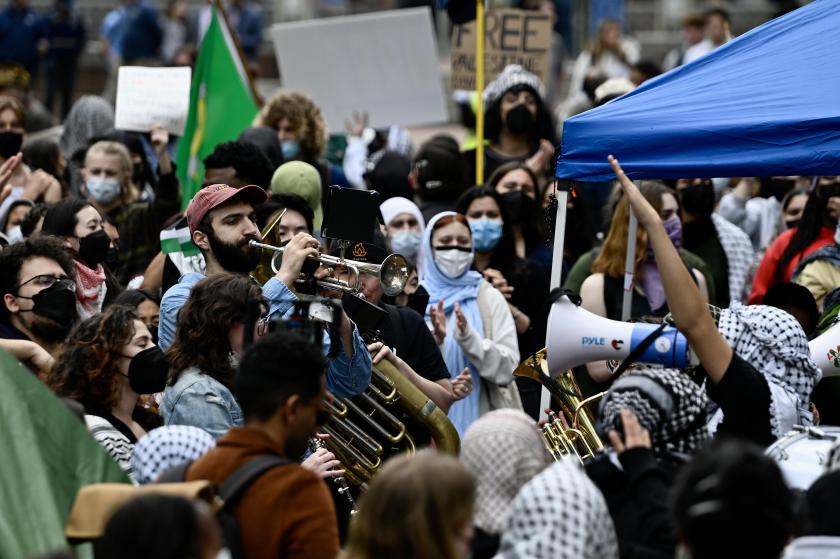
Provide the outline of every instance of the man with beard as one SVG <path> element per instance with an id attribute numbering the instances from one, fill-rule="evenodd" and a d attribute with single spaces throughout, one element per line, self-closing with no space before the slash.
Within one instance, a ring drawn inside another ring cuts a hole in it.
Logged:
<path id="1" fill-rule="evenodd" d="M 75 289 L 75 268 L 72 260 L 58 239 L 45 236 L 36 236 L 27 240 L 12 244 L 0 252 L 0 292 L 3 298 L 3 304 L 0 308 L 0 346 L 22 361 L 43 372 L 49 369 L 52 362 L 51 355 L 57 355 L 62 343 L 77 320 Z"/>
<path id="2" fill-rule="evenodd" d="M 250 240 L 260 240 L 260 232 L 255 222 L 256 216 L 255 208 L 267 200 L 266 191 L 255 185 L 248 185 L 238 189 L 224 184 L 216 184 L 204 188 L 197 193 L 187 209 L 186 214 L 192 240 L 202 253 L 206 262 L 206 273 L 186 273 L 176 285 L 167 290 L 161 302 L 159 329 L 159 345 L 165 351 L 174 341 L 178 312 L 188 298 L 193 286 L 206 276 L 223 273 L 247 274 L 256 268 L 260 255 L 259 251 L 249 246 Z M 338 397 L 345 397 L 361 393 L 370 383 L 371 360 L 365 345 L 349 318 L 341 312 L 339 329 L 341 348 L 330 362 L 327 378 L 329 390 Z M 276 275 L 268 280 L 262 288 L 264 298 L 270 303 L 269 316 L 279 317 L 290 311 L 296 298 L 291 289 L 298 278 L 305 260 L 318 256 L 320 243 L 309 234 L 298 234 L 286 245 L 281 266 Z M 330 339 L 325 335 L 324 352 L 330 354 Z"/>

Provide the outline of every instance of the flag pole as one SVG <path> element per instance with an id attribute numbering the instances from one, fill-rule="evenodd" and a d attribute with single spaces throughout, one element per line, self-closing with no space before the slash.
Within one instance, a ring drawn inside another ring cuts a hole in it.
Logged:
<path id="1" fill-rule="evenodd" d="M 483 98 L 485 62 L 484 54 L 485 38 L 485 19 L 484 0 L 476 0 L 476 70 L 475 77 L 476 81 L 475 88 L 478 97 L 476 107 L 476 184 L 483 184 L 484 180 L 484 105 Z"/>
<path id="2" fill-rule="evenodd" d="M 244 70 L 246 81 L 252 96 L 258 108 L 263 105 L 263 101 L 256 88 L 244 53 L 235 30 L 231 26 L 225 8 L 220 0 L 213 0 L 213 4 L 221 16 L 224 24 L 232 40 L 241 63 Z"/>

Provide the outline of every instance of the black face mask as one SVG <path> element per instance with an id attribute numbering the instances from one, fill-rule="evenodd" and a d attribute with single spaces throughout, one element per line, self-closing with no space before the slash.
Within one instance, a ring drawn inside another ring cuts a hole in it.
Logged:
<path id="1" fill-rule="evenodd" d="M 66 338 L 78 318 L 75 293 L 70 289 L 57 283 L 31 297 L 17 296 L 20 298 L 33 300 L 33 305 L 31 312 L 39 317 L 43 317 L 49 321 L 42 321 L 36 320 L 31 324 L 30 329 L 35 336 L 51 342 L 61 341 Z"/>
<path id="2" fill-rule="evenodd" d="M 761 181 L 759 196 L 765 198 L 775 197 L 780 202 L 784 197 L 795 185 L 795 181 L 791 179 L 777 178 L 768 178 Z"/>
<path id="3" fill-rule="evenodd" d="M 817 190 L 818 194 L 821 199 L 826 201 L 833 197 L 840 197 L 840 183 L 832 183 L 819 186 Z"/>
<path id="4" fill-rule="evenodd" d="M 679 192 L 680 199 L 682 207 L 685 211 L 695 216 L 702 217 L 710 216 L 713 213 L 715 205 L 715 195 L 713 185 L 706 183 L 701 184 L 691 184 Z"/>
<path id="5" fill-rule="evenodd" d="M 141 189 L 145 186 L 145 174 L 144 169 L 141 165 L 135 164 L 133 168 L 132 177 L 132 183 Z"/>
<path id="6" fill-rule="evenodd" d="M 106 261 L 111 242 L 110 238 L 104 230 L 100 229 L 81 238 L 79 242 L 79 256 L 89 265 L 94 267 Z"/>
<path id="7" fill-rule="evenodd" d="M 790 220 L 785 221 L 785 224 L 788 229 L 792 229 L 797 227 L 799 226 L 801 222 L 801 218 L 798 219 Z"/>
<path id="8" fill-rule="evenodd" d="M 109 246 L 106 255 L 104 262 L 109 268 L 113 270 L 117 266 L 118 262 L 118 251 L 116 247 Z"/>
<path id="9" fill-rule="evenodd" d="M 131 388 L 136 394 L 153 394 L 163 391 L 166 385 L 169 369 L 169 365 L 164 354 L 158 346 L 152 346 L 141 351 L 130 358 L 130 363 L 127 377 Z"/>
<path id="10" fill-rule="evenodd" d="M 420 285 L 415 292 L 409 295 L 405 306 L 414 310 L 422 316 L 425 316 L 430 296 L 424 287 Z"/>
<path id="11" fill-rule="evenodd" d="M 225 271 L 236 273 L 248 273 L 255 269 L 259 263 L 260 257 L 260 253 L 248 245 L 250 240 L 260 240 L 255 237 L 244 239 L 239 245 L 232 245 L 224 242 L 217 238 L 212 232 L 207 235 L 210 247 L 214 257 Z"/>
<path id="12" fill-rule="evenodd" d="M 515 134 L 530 134 L 534 131 L 536 121 L 535 116 L 528 108 L 520 104 L 509 110 L 506 115 L 505 120 L 505 125 L 508 130 Z"/>
<path id="13" fill-rule="evenodd" d="M 516 224 L 520 224 L 532 217 L 535 209 L 536 201 L 521 191 L 510 191 L 501 195 L 503 205 L 504 221 Z"/>
<path id="14" fill-rule="evenodd" d="M 7 159 L 17 154 L 21 148 L 23 140 L 23 134 L 15 132 L 5 131 L 7 132 L 0 132 L 0 156 Z"/>

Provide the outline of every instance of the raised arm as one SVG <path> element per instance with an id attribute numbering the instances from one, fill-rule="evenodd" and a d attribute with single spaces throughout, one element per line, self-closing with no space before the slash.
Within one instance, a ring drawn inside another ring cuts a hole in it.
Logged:
<path id="1" fill-rule="evenodd" d="M 668 304 L 678 329 L 685 335 L 690 346 L 694 350 L 712 382 L 716 384 L 722 379 L 732 359 L 732 349 L 718 331 L 701 293 L 668 236 L 657 212 L 642 195 L 636 186 L 624 173 L 619 163 L 612 155 L 608 159 L 621 185 L 630 206 L 640 225 L 647 231 L 665 291 Z"/>

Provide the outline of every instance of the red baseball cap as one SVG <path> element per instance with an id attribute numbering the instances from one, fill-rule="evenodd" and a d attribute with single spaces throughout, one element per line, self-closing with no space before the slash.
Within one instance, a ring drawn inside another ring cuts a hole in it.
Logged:
<path id="1" fill-rule="evenodd" d="M 191 237 L 207 213 L 237 196 L 242 198 L 253 206 L 257 206 L 266 201 L 268 196 L 264 189 L 256 185 L 247 185 L 240 188 L 236 188 L 226 184 L 214 184 L 203 188 L 196 193 L 186 209 L 186 216 Z"/>

